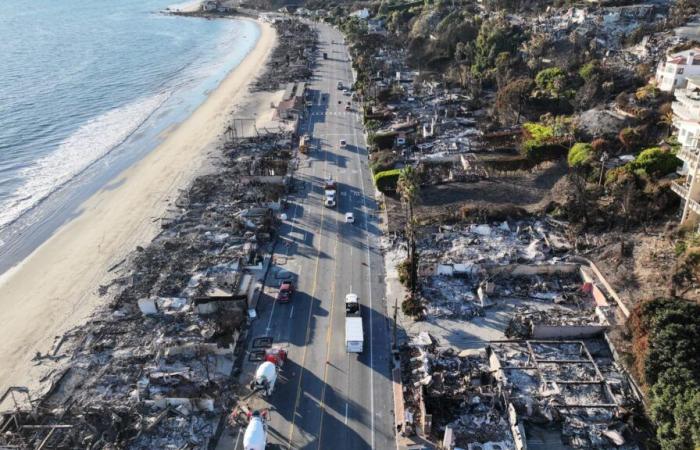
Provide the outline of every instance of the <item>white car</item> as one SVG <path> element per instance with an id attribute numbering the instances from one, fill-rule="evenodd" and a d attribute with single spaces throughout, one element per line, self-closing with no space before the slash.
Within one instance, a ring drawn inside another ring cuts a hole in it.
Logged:
<path id="1" fill-rule="evenodd" d="M 354 223 L 354 214 L 351 212 L 347 212 L 345 215 L 345 222 L 348 223 Z"/>
<path id="2" fill-rule="evenodd" d="M 336 203 L 334 199 L 331 197 L 327 197 L 324 202 L 324 204 L 325 206 L 330 208 L 335 207 Z"/>
<path id="3" fill-rule="evenodd" d="M 339 144 L 341 148 L 347 147 L 346 146 L 346 141 L 342 139 L 341 139 Z"/>

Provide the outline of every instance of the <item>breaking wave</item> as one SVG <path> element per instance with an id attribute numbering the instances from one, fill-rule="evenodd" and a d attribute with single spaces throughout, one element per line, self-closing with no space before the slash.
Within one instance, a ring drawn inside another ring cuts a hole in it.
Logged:
<path id="1" fill-rule="evenodd" d="M 20 187 L 4 200 L 0 206 L 0 228 L 10 224 L 24 213 L 37 205 L 58 189 L 116 148 L 134 133 L 169 97 L 169 92 L 162 92 L 111 110 L 88 121 L 60 143 L 56 150 L 18 171 L 18 176 L 24 180 Z"/>

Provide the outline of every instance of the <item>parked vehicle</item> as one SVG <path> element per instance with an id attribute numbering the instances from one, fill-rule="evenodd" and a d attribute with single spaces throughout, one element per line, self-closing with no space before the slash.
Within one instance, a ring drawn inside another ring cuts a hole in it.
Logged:
<path id="1" fill-rule="evenodd" d="M 347 212 L 345 215 L 345 222 L 348 223 L 354 223 L 354 214 L 351 212 Z"/>
<path id="2" fill-rule="evenodd" d="M 294 284 L 290 281 L 283 281 L 280 286 L 277 296 L 277 300 L 282 303 L 286 303 L 290 301 L 292 297 L 294 290 Z"/>
<path id="3" fill-rule="evenodd" d="M 346 140 L 342 139 L 339 142 L 339 146 L 342 148 L 346 147 L 347 143 L 346 144 Z"/>
<path id="4" fill-rule="evenodd" d="M 264 396 L 270 396 L 274 390 L 279 368 L 275 363 L 269 361 L 265 361 L 257 368 L 252 388 L 257 391 L 262 391 Z"/>
<path id="5" fill-rule="evenodd" d="M 249 418 L 249 422 L 245 430 L 243 438 L 243 446 L 244 450 L 265 450 L 267 443 L 267 426 L 265 422 L 265 416 L 258 411 L 254 411 Z"/>
<path id="6" fill-rule="evenodd" d="M 343 83 L 340 81 L 338 81 L 337 84 L 337 88 L 338 90 L 342 90 L 343 88 Z"/>
<path id="7" fill-rule="evenodd" d="M 357 295 L 353 293 L 346 294 L 345 305 L 346 309 L 345 330 L 345 339 L 346 351 L 349 353 L 362 353 L 364 337 L 362 320 L 359 300 Z"/>
<path id="8" fill-rule="evenodd" d="M 309 135 L 305 134 L 300 137 L 299 144 L 299 149 L 300 153 L 304 154 L 308 154 L 311 139 Z"/>

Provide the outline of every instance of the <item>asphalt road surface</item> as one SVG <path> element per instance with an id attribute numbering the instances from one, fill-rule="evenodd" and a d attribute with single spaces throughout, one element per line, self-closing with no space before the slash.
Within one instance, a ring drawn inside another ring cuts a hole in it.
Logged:
<path id="1" fill-rule="evenodd" d="M 251 333 L 251 337 L 272 336 L 275 342 L 287 345 L 289 355 L 271 397 L 255 400 L 255 407 L 271 408 L 267 440 L 273 448 L 314 449 L 395 449 L 390 353 L 391 333 L 384 300 L 382 257 L 378 248 L 379 230 L 372 182 L 368 166 L 368 156 L 357 102 L 353 102 L 352 111 L 346 111 L 345 106 L 351 98 L 336 87 L 338 82 L 351 87 L 352 79 L 350 59 L 341 34 L 329 26 L 317 25 L 319 29 L 320 55 L 327 52 L 328 60 L 319 56 L 313 79 L 306 86 L 314 104 L 307 112 L 300 131 L 312 135 L 312 150 L 301 161 L 295 175 L 297 190 L 289 199 L 288 218 L 281 228 L 281 235 L 275 250 L 276 270 L 272 270 L 267 284 L 273 284 L 290 275 L 298 288 L 290 303 L 280 304 L 271 296 L 262 299 Z M 363 354 L 346 353 L 344 339 L 345 295 L 351 292 L 357 294 L 361 303 L 365 344 Z M 324 207 L 323 181 L 329 176 L 336 180 L 338 187 L 336 208 Z M 346 212 L 354 212 L 355 223 L 345 223 Z M 242 448 L 240 432 L 235 446 Z M 341 138 L 348 144 L 340 147 Z"/>

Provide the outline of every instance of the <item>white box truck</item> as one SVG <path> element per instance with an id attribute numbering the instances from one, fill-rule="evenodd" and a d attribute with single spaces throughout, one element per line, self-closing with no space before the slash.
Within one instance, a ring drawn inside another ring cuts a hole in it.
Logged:
<path id="1" fill-rule="evenodd" d="M 345 337 L 346 351 L 349 353 L 361 353 L 363 350 L 364 337 L 362 320 L 358 295 L 351 293 L 346 295 L 345 304 L 346 309 L 345 330 Z"/>

